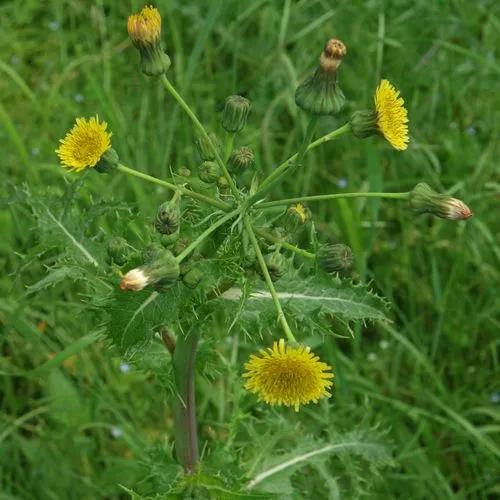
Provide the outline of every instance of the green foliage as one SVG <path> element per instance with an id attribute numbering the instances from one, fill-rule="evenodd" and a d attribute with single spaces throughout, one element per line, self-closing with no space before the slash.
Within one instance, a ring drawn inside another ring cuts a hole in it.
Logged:
<path id="1" fill-rule="evenodd" d="M 241 366 L 255 350 L 256 330 L 249 331 L 253 341 L 245 343 L 222 306 L 204 324 L 198 367 L 200 433 L 205 468 L 201 471 L 199 496 L 220 495 L 220 483 L 234 495 L 283 487 L 297 498 L 468 498 L 482 500 L 499 496 L 497 476 L 498 396 L 498 291 L 500 252 L 498 241 L 498 91 L 498 17 L 495 1 L 358 3 L 197 1 L 189 3 L 174 1 L 157 3 L 164 10 L 165 44 L 171 51 L 176 80 L 210 129 L 219 131 L 216 111 L 228 95 L 241 92 L 252 100 L 252 114 L 236 145 L 253 147 L 259 168 L 268 173 L 297 150 L 306 124 L 294 104 L 295 85 L 315 68 L 320 47 L 329 36 L 340 36 L 349 47 L 340 83 L 348 101 L 342 119 L 369 104 L 379 77 L 389 77 L 401 90 L 410 111 L 411 146 L 402 158 L 374 139 L 337 141 L 307 154 L 303 168 L 272 191 L 278 197 L 325 193 L 332 186 L 377 190 L 410 189 L 421 180 L 466 200 L 476 215 L 467 225 L 420 218 L 412 219 L 398 206 L 369 200 L 310 205 L 322 240 L 348 242 L 356 256 L 355 282 L 372 282 L 375 290 L 392 302 L 391 323 L 375 321 L 354 326 L 355 339 L 313 334 L 306 339 L 335 370 L 335 395 L 330 401 L 293 413 L 259 404 L 241 388 Z M 122 234 L 138 253 L 153 240 L 151 228 L 156 209 L 165 199 L 165 191 L 119 176 L 64 176 L 55 161 L 54 148 L 75 117 L 99 112 L 113 131 L 113 143 L 124 162 L 167 180 L 179 166 L 187 166 L 196 178 L 194 135 L 186 119 L 153 81 L 136 74 L 124 27 L 130 5 L 118 2 L 47 3 L 30 0 L 0 4 L 0 133 L 4 182 L 0 188 L 0 264 L 4 271 L 0 277 L 0 489 L 6 498 L 127 498 L 161 498 L 168 489 L 183 483 L 171 450 L 172 418 L 165 388 L 171 388 L 170 359 L 161 342 L 148 330 L 149 345 L 131 349 L 135 367 L 123 362 L 121 351 L 101 340 L 101 306 L 112 299 L 122 272 L 104 262 L 106 236 Z M 253 277 L 240 281 L 238 232 L 220 235 L 224 249 L 220 267 L 247 296 L 264 286 Z M 246 485 L 264 471 L 310 452 L 348 441 L 352 435 L 366 455 L 326 452 L 286 468 L 247 490 Z M 209 214 L 183 200 L 192 228 Z M 318 124 L 318 135 L 337 126 L 329 117 Z M 374 436 L 370 430 L 378 423 L 387 432 Z M 241 298 L 240 314 L 253 301 Z M 269 309 L 268 325 L 274 325 L 276 314 Z M 191 229 L 197 235 L 208 223 Z"/>

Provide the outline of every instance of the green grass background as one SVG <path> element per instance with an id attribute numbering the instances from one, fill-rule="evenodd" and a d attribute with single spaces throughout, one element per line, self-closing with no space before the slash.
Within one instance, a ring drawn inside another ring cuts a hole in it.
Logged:
<path id="1" fill-rule="evenodd" d="M 366 281 L 392 302 L 392 325 L 359 327 L 355 339 L 331 339 L 318 349 L 336 370 L 336 392 L 332 400 L 298 413 L 259 406 L 252 417 L 244 409 L 258 405 L 242 392 L 238 372 L 252 345 L 245 345 L 234 363 L 230 344 L 220 344 L 218 371 L 211 380 L 200 380 L 200 428 L 207 458 L 213 448 L 235 457 L 250 477 L 261 470 L 267 456 L 277 456 L 303 434 L 322 437 L 376 427 L 382 432 L 381 440 L 391 451 L 393 463 L 371 475 L 368 466 L 342 463 L 334 452 L 322 466 L 312 470 L 306 462 L 281 486 L 279 474 L 274 479 L 284 498 L 334 498 L 335 479 L 342 488 L 340 498 L 355 498 L 365 489 L 367 498 L 490 499 L 500 495 L 498 479 L 500 447 L 498 357 L 500 249 L 498 239 L 499 153 L 500 10 L 496 1 L 272 1 L 171 1 L 157 2 L 164 19 L 164 41 L 174 63 L 169 75 L 209 128 L 217 131 L 220 106 L 228 94 L 241 93 L 253 101 L 251 119 L 238 143 L 254 147 L 259 171 L 267 172 L 296 151 L 307 120 L 294 105 L 295 85 L 314 68 L 323 44 L 331 35 L 341 38 L 349 48 L 339 80 L 349 102 L 339 118 L 322 118 L 317 135 L 344 123 L 352 110 L 369 106 L 379 78 L 389 78 L 401 91 L 409 110 L 411 137 L 409 150 L 400 154 L 378 139 L 361 141 L 348 137 L 310 153 L 304 169 L 275 190 L 274 196 L 337 191 L 344 182 L 347 190 L 404 191 L 422 180 L 467 202 L 475 214 L 472 220 L 457 223 L 421 217 L 414 219 L 400 202 L 355 201 L 310 205 L 322 237 L 349 242 L 356 255 L 356 277 Z M 2 179 L 1 233 L 0 366 L 0 499 L 126 498 L 118 483 L 137 489 L 150 471 L 145 464 L 145 449 L 168 449 L 172 423 L 163 381 L 134 369 L 125 373 L 119 357 L 96 334 L 77 284 L 70 281 L 38 294 L 26 289 L 42 278 L 51 257 L 31 252 L 34 239 L 32 215 L 11 196 L 15 186 L 26 183 L 33 193 L 44 187 L 63 189 L 68 175 L 58 165 L 53 149 L 77 116 L 100 115 L 113 130 L 113 144 L 124 163 L 162 178 L 181 165 L 193 166 L 193 129 L 155 79 L 149 79 L 138 72 L 138 56 L 126 37 L 126 16 L 142 6 L 137 2 L 4 0 L 0 5 L 0 132 Z M 94 176 L 83 186 L 88 199 L 123 201 L 149 218 L 164 195 L 159 189 L 121 176 Z M 272 429 L 282 429 L 281 441 L 270 437 L 258 451 L 254 441 Z"/>

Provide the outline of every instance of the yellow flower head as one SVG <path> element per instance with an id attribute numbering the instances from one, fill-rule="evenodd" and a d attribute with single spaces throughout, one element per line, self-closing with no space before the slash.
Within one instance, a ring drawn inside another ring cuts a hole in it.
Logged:
<path id="1" fill-rule="evenodd" d="M 96 115 L 88 120 L 84 118 L 77 118 L 76 123 L 63 139 L 60 140 L 61 145 L 56 151 L 63 166 L 79 172 L 87 168 L 94 167 L 99 161 L 104 153 L 111 148 L 111 133 L 106 131 L 107 126 L 107 122 L 100 122 Z"/>
<path id="2" fill-rule="evenodd" d="M 322 362 L 311 352 L 309 347 L 301 345 L 296 347 L 286 346 L 284 340 L 280 338 L 280 342 L 274 342 L 272 349 L 260 350 L 260 356 L 251 355 L 249 360 L 245 365 L 246 372 L 242 375 L 248 379 L 245 384 L 245 388 L 251 392 L 258 394 L 259 399 L 271 405 L 293 406 L 297 412 L 300 406 L 311 402 L 315 402 L 324 397 L 330 397 L 331 393 L 327 390 L 334 384 L 330 379 L 334 377 L 330 366 Z"/>
<path id="3" fill-rule="evenodd" d="M 380 132 L 385 138 L 395 149 L 402 150 L 407 149 L 409 140 L 408 133 L 408 122 L 407 111 L 404 105 L 404 100 L 400 97 L 400 93 L 389 81 L 384 79 L 380 83 L 376 90 L 374 98 L 375 104 L 377 126 Z"/>
<path id="4" fill-rule="evenodd" d="M 127 27 L 129 35 L 134 42 L 138 44 L 148 43 L 153 45 L 157 43 L 159 40 L 161 32 L 161 16 L 158 10 L 151 6 L 146 6 L 137 14 L 135 14 L 128 17 Z"/>

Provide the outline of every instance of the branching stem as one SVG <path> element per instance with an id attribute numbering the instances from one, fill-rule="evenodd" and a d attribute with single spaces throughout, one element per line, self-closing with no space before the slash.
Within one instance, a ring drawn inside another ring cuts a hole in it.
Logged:
<path id="1" fill-rule="evenodd" d="M 228 182 L 231 191 L 236 199 L 236 200 L 241 201 L 242 199 L 241 195 L 233 179 L 227 169 L 226 165 L 219 152 L 216 146 L 212 141 L 204 127 L 190 107 L 182 97 L 164 74 L 160 77 L 165 88 L 174 98 L 186 113 L 209 146 L 213 153 L 216 161 Z"/>
<path id="2" fill-rule="evenodd" d="M 175 192 L 180 192 L 185 195 L 223 210 L 227 211 L 231 209 L 231 206 L 224 202 L 204 195 L 184 187 L 176 185 L 155 177 L 127 167 L 125 165 L 119 164 L 116 170 L 164 187 Z"/>

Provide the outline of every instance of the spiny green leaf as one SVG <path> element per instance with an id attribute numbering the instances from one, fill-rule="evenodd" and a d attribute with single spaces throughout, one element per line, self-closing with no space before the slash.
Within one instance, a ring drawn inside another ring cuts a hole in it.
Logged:
<path id="1" fill-rule="evenodd" d="M 387 307 L 385 300 L 370 291 L 367 285 L 361 284 L 355 284 L 351 281 L 325 275 L 312 276 L 305 278 L 295 275 L 278 280 L 275 285 L 278 296 L 286 313 L 300 322 L 307 322 L 314 328 L 319 327 L 318 321 L 324 323 L 323 327 L 327 328 L 332 317 L 336 317 L 345 322 L 360 320 L 365 321 L 386 320 L 385 311 Z M 225 308 L 230 308 L 231 312 L 228 316 L 233 317 L 233 314 L 239 314 L 242 320 L 259 325 L 267 318 L 277 318 L 271 293 L 261 285 L 246 296 L 242 288 L 231 288 L 215 301 Z M 241 303 L 244 299 L 243 311 L 241 311 Z"/>

